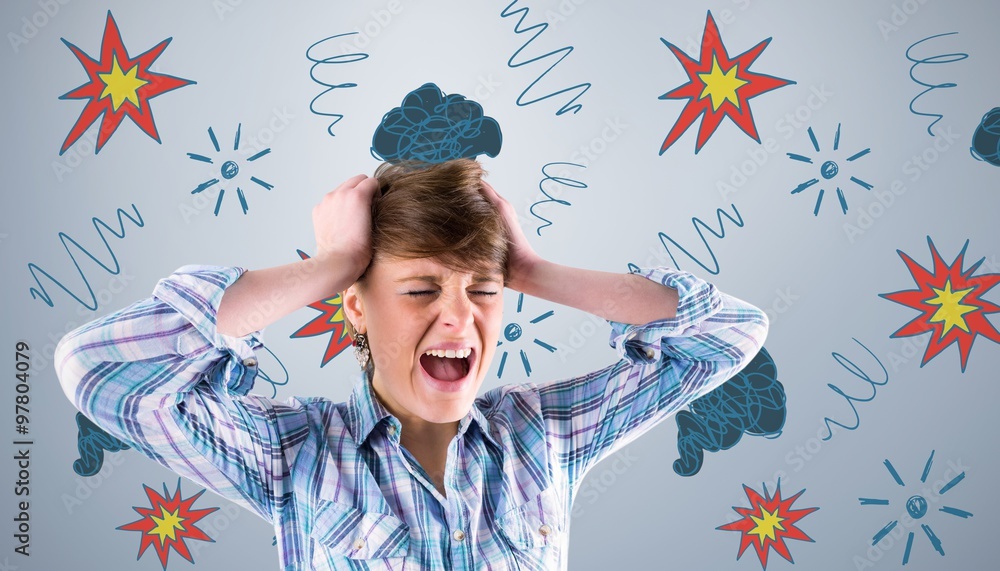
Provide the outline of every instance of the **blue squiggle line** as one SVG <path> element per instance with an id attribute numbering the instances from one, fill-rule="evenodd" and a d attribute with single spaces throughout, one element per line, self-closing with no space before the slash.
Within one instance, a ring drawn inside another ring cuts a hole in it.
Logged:
<path id="1" fill-rule="evenodd" d="M 927 133 L 933 137 L 932 127 L 942 119 L 943 115 L 935 113 L 924 113 L 915 110 L 913 106 L 917 99 L 925 94 L 934 90 L 957 87 L 957 83 L 949 82 L 938 84 L 931 84 L 920 81 L 914 75 L 915 68 L 922 64 L 943 64 L 956 62 L 966 59 L 969 55 L 961 52 L 955 53 L 941 54 L 922 59 L 914 59 L 910 54 L 911 49 L 919 44 L 931 39 L 956 34 L 958 32 L 952 32 L 929 36 L 910 45 L 905 52 L 906 58 L 913 63 L 908 74 L 912 81 L 927 88 L 912 99 L 909 105 L 909 110 L 917 115 L 937 118 L 927 126 Z"/>
<path id="2" fill-rule="evenodd" d="M 860 416 L 854 404 L 856 402 L 870 402 L 877 396 L 877 387 L 886 385 L 890 379 L 885 367 L 875 354 L 856 338 L 851 338 L 871 355 L 882 369 L 886 379 L 881 382 L 875 381 L 870 377 L 854 363 L 836 352 L 831 353 L 835 360 L 851 374 L 870 384 L 873 392 L 871 396 L 866 398 L 856 397 L 847 394 L 839 387 L 831 383 L 827 385 L 833 391 L 847 400 L 855 416 L 854 426 L 848 426 L 828 417 L 824 417 L 824 424 L 828 431 L 828 435 L 822 438 L 823 442 L 831 439 L 834 433 L 831 424 L 852 431 L 857 429 L 860 425 Z"/>
<path id="3" fill-rule="evenodd" d="M 549 23 L 543 22 L 522 29 L 521 26 L 529 12 L 529 7 L 524 7 L 509 11 L 520 0 L 513 0 L 508 6 L 501 11 L 501 17 L 506 18 L 520 13 L 520 17 L 514 27 L 515 34 L 522 34 L 537 29 L 537 32 L 512 54 L 507 63 L 510 68 L 516 68 L 542 60 L 561 53 L 562 55 L 553 63 L 526 88 L 521 92 L 516 101 L 517 106 L 525 106 L 542 101 L 561 94 L 582 88 L 574 97 L 556 112 L 557 117 L 572 110 L 575 115 L 582 108 L 582 104 L 573 104 L 589 90 L 591 83 L 583 83 L 560 90 L 526 102 L 521 102 L 525 95 L 555 67 L 573 51 L 573 46 L 567 46 L 517 63 L 513 62 L 526 47 L 547 29 Z"/>
<path id="4" fill-rule="evenodd" d="M 311 54 L 312 50 L 326 41 L 360 33 L 355 31 L 332 36 L 319 40 L 307 48 L 306 58 L 314 64 L 310 68 L 310 76 L 313 81 L 327 88 L 312 99 L 309 106 L 310 111 L 317 115 L 336 118 L 328 127 L 327 131 L 330 136 L 336 136 L 332 131 L 333 126 L 344 118 L 343 114 L 323 112 L 316 110 L 315 104 L 321 97 L 338 88 L 350 88 L 357 87 L 356 83 L 347 83 L 333 84 L 324 82 L 316 77 L 316 68 L 322 65 L 330 65 L 350 63 L 367 59 L 370 54 L 362 53 L 341 54 L 318 59 Z M 353 58 L 345 61 L 344 58 Z"/>
<path id="5" fill-rule="evenodd" d="M 283 381 L 275 381 L 266 373 L 262 369 L 258 369 L 257 378 L 266 382 L 272 386 L 272 393 L 271 398 L 275 398 L 277 395 L 277 387 L 287 385 L 289 380 L 289 374 L 287 369 L 282 362 L 270 349 L 265 346 L 263 348 L 272 355 L 284 372 L 285 378 Z"/>
<path id="6" fill-rule="evenodd" d="M 676 268 L 681 269 L 666 242 L 670 242 L 700 266 L 711 274 L 716 275 L 721 271 L 718 261 L 701 228 L 703 228 L 716 237 L 722 239 L 726 236 L 725 228 L 722 219 L 723 215 L 738 227 L 744 227 L 744 222 L 735 205 L 730 204 L 737 218 L 734 218 L 722 209 L 717 209 L 719 231 L 715 231 L 699 218 L 692 216 L 692 222 L 698 234 L 712 259 L 715 269 L 711 269 L 694 256 L 686 249 L 664 232 L 659 232 L 658 236 Z M 635 264 L 629 263 L 628 267 L 632 270 L 640 269 Z"/>
<path id="7" fill-rule="evenodd" d="M 117 276 L 121 270 L 119 263 L 104 234 L 98 225 L 102 226 L 119 239 L 125 238 L 125 232 L 123 216 L 139 227 L 145 226 L 143 220 L 136 206 L 132 204 L 136 219 L 121 209 L 117 209 L 117 217 L 121 233 L 117 232 L 96 216 L 92 218 L 95 229 L 111 256 L 113 268 L 105 264 L 97 258 L 66 233 L 60 231 L 58 236 L 86 286 L 91 297 L 93 305 L 89 305 L 50 274 L 34 263 L 29 263 L 28 268 L 34 278 L 39 289 L 33 287 L 29 289 L 33 299 L 41 298 L 50 308 L 54 306 L 50 296 L 42 285 L 36 271 L 46 277 L 85 307 L 95 312 L 98 307 L 96 296 L 87 278 L 69 247 L 67 241 L 109 273 Z"/>
<path id="8" fill-rule="evenodd" d="M 588 188 L 587 184 L 570 178 L 559 176 L 553 176 L 546 172 L 547 168 L 554 165 L 565 165 L 586 168 L 586 166 L 581 164 L 565 162 L 551 162 L 544 165 L 541 170 L 542 174 L 546 177 L 539 182 L 538 188 L 549 200 L 537 201 L 529 207 L 529 212 L 537 218 L 545 222 L 545 224 L 537 228 L 536 232 L 540 237 L 542 228 L 552 225 L 552 222 L 540 216 L 534 212 L 534 207 L 541 204 L 552 202 L 567 206 L 571 206 L 570 202 L 552 197 L 544 188 L 544 183 L 551 180 L 559 184 L 573 188 Z"/>

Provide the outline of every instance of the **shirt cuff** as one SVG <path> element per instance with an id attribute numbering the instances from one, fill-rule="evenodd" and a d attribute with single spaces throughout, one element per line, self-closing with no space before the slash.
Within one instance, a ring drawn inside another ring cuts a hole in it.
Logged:
<path id="1" fill-rule="evenodd" d="M 238 369 L 229 371 L 227 386 L 228 390 L 240 395 L 246 395 L 253 386 L 257 369 L 256 349 L 263 347 L 263 330 L 258 330 L 239 337 L 224 335 L 218 332 L 216 318 L 219 305 L 226 289 L 245 272 L 246 268 L 203 265 L 186 265 L 179 268 L 170 276 L 159 281 L 154 288 L 153 295 L 171 307 L 184 318 L 218 350 L 231 355 L 237 362 L 229 365 Z"/>
<path id="2" fill-rule="evenodd" d="M 675 289 L 678 293 L 678 307 L 675 317 L 652 321 L 643 325 L 627 324 L 606 319 L 611 326 L 609 345 L 616 350 L 620 358 L 628 360 L 631 364 L 659 362 L 661 355 L 661 338 L 666 337 L 680 337 L 686 335 L 686 331 L 718 312 L 722 307 L 722 299 L 719 291 L 714 285 L 701 279 L 689 272 L 664 266 L 653 268 L 634 268 L 629 273 L 641 275 L 650 280 Z"/>

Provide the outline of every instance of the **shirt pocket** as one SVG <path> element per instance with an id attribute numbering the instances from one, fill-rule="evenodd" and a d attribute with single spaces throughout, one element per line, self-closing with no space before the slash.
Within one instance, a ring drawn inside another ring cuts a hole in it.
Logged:
<path id="1" fill-rule="evenodd" d="M 408 554 L 410 541 L 409 528 L 407 524 L 393 515 L 374 511 L 365 511 L 333 501 L 320 500 L 314 517 L 312 535 L 313 539 L 327 548 L 329 554 L 333 559 L 366 560 L 381 560 L 390 565 L 384 568 L 402 568 L 402 560 Z"/>
<path id="2" fill-rule="evenodd" d="M 566 514 L 555 488 L 549 487 L 530 500 L 501 515 L 497 520 L 500 531 L 513 550 L 527 552 L 551 547 L 557 548 L 563 545 L 566 528 Z"/>

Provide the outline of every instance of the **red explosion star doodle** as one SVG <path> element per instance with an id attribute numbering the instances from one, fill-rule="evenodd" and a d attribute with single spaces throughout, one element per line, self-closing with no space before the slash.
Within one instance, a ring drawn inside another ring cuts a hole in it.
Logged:
<path id="1" fill-rule="evenodd" d="M 171 498 L 164 483 L 164 496 L 159 495 L 154 489 L 143 484 L 147 497 L 150 502 L 150 509 L 136 506 L 132 508 L 143 517 L 134 522 L 120 526 L 116 529 L 142 532 L 137 561 L 149 546 L 153 545 L 163 568 L 166 569 L 170 549 L 174 550 L 190 562 L 194 563 L 184 539 L 191 539 L 212 542 L 215 541 L 193 524 L 220 508 L 191 509 L 192 504 L 204 493 L 204 489 L 188 499 L 180 499 L 180 478 L 178 478 L 177 490 Z"/>
<path id="2" fill-rule="evenodd" d="M 748 546 L 753 545 L 763 569 L 766 569 L 768 553 L 771 548 L 789 562 L 794 563 L 784 540 L 791 539 L 812 542 L 814 541 L 794 525 L 805 516 L 820 508 L 811 508 L 792 510 L 791 506 L 806 489 L 785 500 L 781 500 L 780 479 L 774 497 L 769 497 L 765 484 L 763 497 L 744 483 L 743 488 L 751 504 L 749 508 L 732 507 L 742 517 L 736 521 L 717 527 L 718 530 L 738 531 L 742 533 L 737 560 L 742 556 Z"/>
<path id="3" fill-rule="evenodd" d="M 965 372 L 974 339 L 979 335 L 1000 344 L 1000 334 L 986 318 L 986 314 L 1000 312 L 1000 306 L 982 299 L 982 295 L 1000 283 L 1000 274 L 993 273 L 972 276 L 986 258 L 976 261 L 967 271 L 962 271 L 964 255 L 969 244 L 967 239 L 952 265 L 946 264 L 928 235 L 928 240 L 933 262 L 933 273 L 921 266 L 901 250 L 897 250 L 915 282 L 918 289 L 879 294 L 884 298 L 922 312 L 890 336 L 894 338 L 922 335 L 928 332 L 932 333 L 920 365 L 922 367 L 952 343 L 958 343 L 962 372 Z"/>
<path id="4" fill-rule="evenodd" d="M 292 334 L 290 338 L 301 338 L 315 336 L 332 332 L 321 363 L 321 368 L 347 348 L 352 345 L 352 341 L 346 330 L 341 295 L 338 293 L 331 297 L 311 303 L 307 306 L 322 313 Z M 311 257 L 300 250 L 296 250 L 301 259 L 307 259 Z"/>
<path id="5" fill-rule="evenodd" d="M 776 77 L 750 72 L 749 68 L 760 55 L 770 42 L 772 38 L 765 39 L 749 50 L 734 58 L 730 58 L 724 46 L 717 25 L 709 11 L 702 42 L 700 61 L 696 61 L 675 45 L 663 38 L 659 38 L 678 59 L 688 76 L 688 82 L 663 95 L 658 99 L 690 99 L 666 137 L 659 152 L 660 156 L 678 140 L 699 117 L 703 116 L 698 133 L 695 151 L 696 154 L 714 133 L 724 118 L 729 117 L 749 136 L 759 143 L 759 137 L 749 104 L 750 98 L 796 82 Z"/>
<path id="6" fill-rule="evenodd" d="M 160 139 L 149 104 L 149 100 L 164 93 L 196 82 L 153 72 L 149 68 L 171 42 L 169 37 L 136 58 L 130 58 L 123 43 L 117 24 L 109 10 L 102 40 L 100 61 L 92 59 L 79 48 L 65 39 L 61 38 L 86 70 L 89 81 L 61 96 L 60 99 L 88 99 L 83 111 L 69 132 L 60 150 L 60 155 L 76 142 L 97 119 L 102 117 L 94 153 L 98 153 L 118 128 L 126 115 L 144 132 L 159 143 Z"/>

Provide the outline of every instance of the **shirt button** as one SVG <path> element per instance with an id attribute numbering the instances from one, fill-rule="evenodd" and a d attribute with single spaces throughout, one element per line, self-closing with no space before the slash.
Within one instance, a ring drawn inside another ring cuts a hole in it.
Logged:
<path id="1" fill-rule="evenodd" d="M 354 549 L 359 550 L 360 550 L 365 547 L 365 542 L 363 539 L 359 538 L 354 541 L 353 545 Z"/>
<path id="2" fill-rule="evenodd" d="M 252 368 L 257 366 L 257 360 L 253 358 L 248 358 L 242 361 L 242 363 L 245 367 Z"/>
<path id="3" fill-rule="evenodd" d="M 455 530 L 452 535 L 453 539 L 456 541 L 463 541 L 465 537 L 465 533 L 461 530 Z"/>
<path id="4" fill-rule="evenodd" d="M 543 525 L 539 527 L 538 531 L 542 536 L 546 536 L 550 534 L 551 532 L 551 527 L 547 524 L 543 524 Z"/>
<path id="5" fill-rule="evenodd" d="M 396 429 L 394 425 L 388 425 L 387 430 L 389 435 L 395 435 L 396 433 Z"/>
<path id="6" fill-rule="evenodd" d="M 646 348 L 645 350 L 645 354 L 646 354 L 648 358 L 653 359 L 655 356 L 655 351 L 651 348 Z"/>

